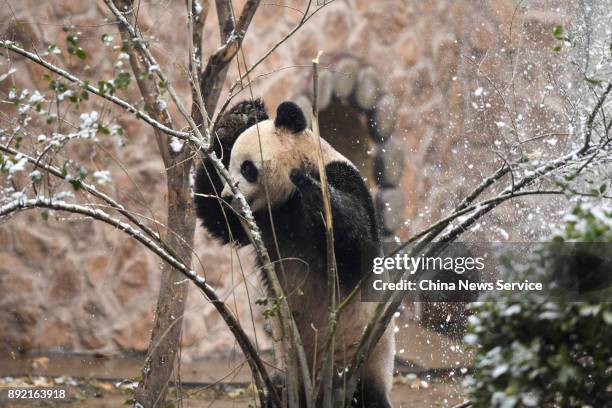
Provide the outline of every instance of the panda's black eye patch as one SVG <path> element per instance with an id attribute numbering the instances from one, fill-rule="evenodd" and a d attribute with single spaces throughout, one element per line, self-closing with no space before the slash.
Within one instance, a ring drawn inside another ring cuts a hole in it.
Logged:
<path id="1" fill-rule="evenodd" d="M 253 162 L 249 160 L 245 160 L 241 165 L 241 173 L 242 175 L 248 182 L 253 183 L 257 180 L 258 176 L 258 170 Z"/>

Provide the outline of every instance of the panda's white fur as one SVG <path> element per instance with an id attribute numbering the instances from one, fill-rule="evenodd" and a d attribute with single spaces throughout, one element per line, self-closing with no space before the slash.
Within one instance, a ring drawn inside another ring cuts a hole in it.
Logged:
<path id="1" fill-rule="evenodd" d="M 285 103 L 278 107 L 276 120 L 267 119 L 267 114 L 258 111 L 258 101 L 250 101 L 248 113 L 256 117 L 255 123 L 243 130 L 227 145 L 218 146 L 219 154 L 226 155 L 230 149 L 230 157 L 224 156 L 230 173 L 252 208 L 297 324 L 308 360 L 312 364 L 316 361 L 315 371 L 319 370 L 324 359 L 322 346 L 328 325 L 326 297 L 327 289 L 325 239 L 321 221 L 320 192 L 317 162 L 320 142 L 305 125 L 303 114 L 296 105 Z M 346 295 L 371 267 L 371 263 L 365 267 L 359 263 L 363 248 L 373 248 L 376 252 L 380 246 L 377 223 L 369 193 L 355 166 L 325 141 L 320 140 L 332 201 L 336 258 L 340 280 L 341 296 Z M 228 202 L 232 201 L 230 189 L 223 184 L 207 162 L 198 170 L 196 181 L 196 208 L 197 213 L 210 233 L 228 243 L 231 238 L 245 244 L 249 242 L 236 217 L 227 211 L 223 214 L 219 203 L 204 196 L 223 189 L 221 196 Z M 389 407 L 394 355 L 394 333 L 389 327 L 365 363 L 361 374 L 359 406 L 378 407 Z M 341 369 L 350 362 L 363 331 L 376 305 L 361 302 L 359 293 L 345 309 L 336 329 L 334 358 L 337 369 Z M 251 161 L 257 169 L 257 179 L 249 182 L 240 169 L 245 161 Z M 271 203 L 274 232 L 269 218 L 268 199 Z M 245 108 L 240 104 L 232 110 L 240 115 Z"/>
<path id="2" fill-rule="evenodd" d="M 234 181 L 238 183 L 240 189 L 249 203 L 252 210 L 257 211 L 264 209 L 267 204 L 266 192 L 262 182 L 254 183 L 249 183 L 240 172 L 240 165 L 246 160 L 250 160 L 255 163 L 259 172 L 265 179 L 267 183 L 267 193 L 272 203 L 283 203 L 295 192 L 295 185 L 290 181 L 288 169 L 308 167 L 311 172 L 318 173 L 317 160 L 319 149 L 318 141 L 314 134 L 308 128 L 296 135 L 286 128 L 277 128 L 273 120 L 269 119 L 253 125 L 241 134 L 235 142 L 231 152 L 229 170 Z M 354 167 L 352 163 L 321 138 L 321 148 L 324 165 L 334 161 L 344 162 Z M 221 197 L 231 196 L 231 189 L 225 184 Z"/>

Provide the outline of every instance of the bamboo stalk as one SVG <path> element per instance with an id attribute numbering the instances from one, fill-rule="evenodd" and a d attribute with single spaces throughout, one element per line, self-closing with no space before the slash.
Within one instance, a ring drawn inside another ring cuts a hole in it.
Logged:
<path id="1" fill-rule="evenodd" d="M 322 375 L 320 381 L 324 390 L 323 395 L 323 408 L 333 408 L 333 367 L 334 336 L 336 321 L 335 315 L 336 303 L 336 293 L 337 271 L 334 248 L 333 221 L 327 178 L 323 156 L 319 126 L 318 107 L 318 68 L 322 51 L 319 51 L 316 57 L 312 62 L 313 78 L 312 121 L 312 130 L 318 142 L 318 155 L 317 160 L 323 200 L 323 213 L 326 240 L 327 287 L 328 319 L 328 330 L 324 353 L 325 359 L 323 366 Z M 318 396 L 316 394 L 312 396 L 316 400 Z"/>

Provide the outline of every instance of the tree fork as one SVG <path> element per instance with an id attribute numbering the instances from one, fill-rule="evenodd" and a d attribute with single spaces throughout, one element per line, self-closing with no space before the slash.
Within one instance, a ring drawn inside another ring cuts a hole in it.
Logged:
<path id="1" fill-rule="evenodd" d="M 160 288 L 156 308 L 155 319 L 147 356 L 141 372 L 141 379 L 136 390 L 134 406 L 153 408 L 163 406 L 180 345 L 182 329 L 182 319 L 187 299 L 189 286 L 181 272 L 167 263 L 163 263 Z M 167 185 L 167 201 L 166 228 L 163 239 L 185 265 L 191 265 L 195 219 L 191 204 L 189 174 L 193 163 L 188 153 L 191 150 L 185 147 L 178 155 L 170 149 L 168 137 L 160 132 L 155 130 L 158 147 L 166 169 Z M 148 102 L 152 116 L 172 129 L 172 123 L 168 112 L 153 101 L 160 92 L 154 80 L 149 80 L 139 74 L 148 70 L 148 61 L 136 48 L 130 48 L 130 62 L 141 93 Z M 111 8 L 116 5 L 125 18 L 125 23 L 119 25 L 119 31 L 124 41 L 134 40 L 129 25 L 133 25 L 132 0 L 118 0 L 108 3 Z"/>

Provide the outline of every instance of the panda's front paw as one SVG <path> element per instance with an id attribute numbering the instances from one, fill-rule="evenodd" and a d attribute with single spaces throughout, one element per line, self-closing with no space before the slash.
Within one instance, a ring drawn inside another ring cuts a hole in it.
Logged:
<path id="1" fill-rule="evenodd" d="M 290 173 L 289 177 L 296 186 L 302 200 L 306 207 L 310 208 L 318 212 L 322 207 L 322 195 L 320 182 L 314 178 L 308 173 L 300 169 L 293 169 Z"/>
<path id="2" fill-rule="evenodd" d="M 258 122 L 268 119 L 266 109 L 263 103 L 259 98 L 254 100 L 246 100 L 239 102 L 221 116 L 214 130 L 214 134 L 222 141 L 228 144 L 230 148 L 241 133 L 249 127 Z"/>
<path id="3" fill-rule="evenodd" d="M 293 169 L 292 169 L 289 175 L 290 179 L 298 188 L 302 188 L 312 184 L 312 180 L 311 178 L 307 173 L 300 169 L 295 168 Z"/>

